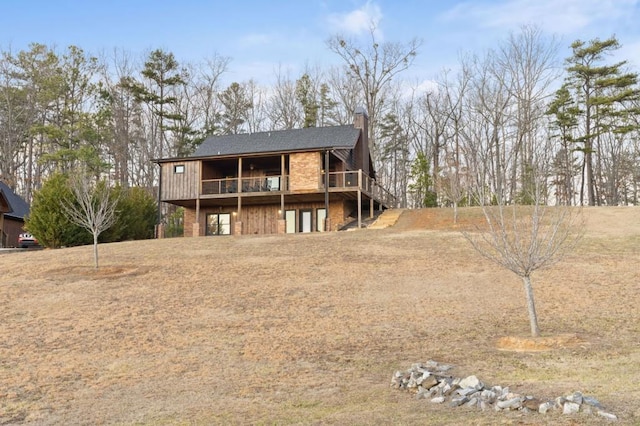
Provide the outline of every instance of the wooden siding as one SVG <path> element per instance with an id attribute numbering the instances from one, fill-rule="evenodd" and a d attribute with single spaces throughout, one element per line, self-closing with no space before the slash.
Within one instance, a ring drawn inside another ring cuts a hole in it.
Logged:
<path id="1" fill-rule="evenodd" d="M 200 186 L 200 161 L 180 161 L 174 162 L 162 163 L 162 189 L 161 200 L 184 200 L 197 198 Z M 184 166 L 184 173 L 174 173 L 175 166 L 180 166 Z"/>
<path id="2" fill-rule="evenodd" d="M 2 222 L 2 226 L 4 234 L 4 239 L 3 243 L 5 247 L 17 247 L 18 241 L 18 237 L 20 233 L 24 232 L 24 224 L 22 221 L 9 218 L 5 216 Z"/>
<path id="3" fill-rule="evenodd" d="M 289 184 L 289 190 L 293 192 L 309 190 L 318 190 L 320 187 L 319 178 L 321 169 L 321 156 L 319 152 L 310 152 L 306 153 L 294 153 L 290 154 L 289 165 L 289 173 L 290 177 Z"/>
<path id="4" fill-rule="evenodd" d="M 261 234 L 278 234 L 278 221 L 281 217 L 280 204 L 274 205 L 243 206 L 239 219 L 234 215 L 235 209 L 231 207 L 219 208 L 201 208 L 199 221 L 201 237 L 206 234 L 206 214 L 211 213 L 228 213 L 232 215 L 231 228 L 233 235 L 235 222 L 239 220 L 242 224 L 242 234 L 246 235 Z M 351 210 L 348 201 L 335 201 L 330 203 L 329 214 L 332 231 L 337 229 L 346 222 L 347 216 Z M 317 221 L 317 210 L 325 207 L 323 201 L 313 203 L 293 203 L 285 204 L 285 210 L 296 210 L 296 220 L 299 220 L 299 210 L 312 210 L 312 230 L 316 233 Z M 184 237 L 193 236 L 193 225 L 196 219 L 195 209 L 185 208 L 184 219 Z M 299 223 L 296 223 L 296 233 L 299 228 Z"/>

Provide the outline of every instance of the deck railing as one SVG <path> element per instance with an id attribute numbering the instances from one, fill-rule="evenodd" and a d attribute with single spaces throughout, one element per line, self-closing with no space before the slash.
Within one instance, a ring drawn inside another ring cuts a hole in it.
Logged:
<path id="1" fill-rule="evenodd" d="M 241 192 L 279 192 L 288 190 L 288 176 L 284 175 L 282 176 L 254 177 L 240 178 L 207 179 L 201 181 L 201 189 L 200 194 L 205 195 L 234 194 Z"/>
<path id="2" fill-rule="evenodd" d="M 396 197 L 382 187 L 373 179 L 362 172 L 362 170 L 358 170 L 356 171 L 334 172 L 329 172 L 329 188 L 359 189 L 369 195 L 373 198 L 380 201 L 387 207 L 396 207 Z M 323 175 L 321 177 L 321 188 L 324 183 Z"/>
<path id="3" fill-rule="evenodd" d="M 200 195 L 216 195 L 246 193 L 262 193 L 289 192 L 289 175 L 279 175 L 278 176 L 235 178 L 211 179 L 202 180 Z M 396 207 L 396 199 L 392 194 L 383 188 L 374 180 L 360 170 L 355 171 L 329 172 L 329 188 L 352 190 L 359 189 L 389 207 Z M 324 189 L 325 174 L 320 172 L 318 190 Z"/>

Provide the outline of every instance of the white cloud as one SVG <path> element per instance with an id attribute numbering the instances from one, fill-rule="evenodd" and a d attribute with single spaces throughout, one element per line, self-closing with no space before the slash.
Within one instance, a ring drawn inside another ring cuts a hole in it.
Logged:
<path id="1" fill-rule="evenodd" d="M 635 9 L 639 4 L 640 0 L 501 0 L 495 3 L 466 1 L 457 5 L 440 17 L 447 21 L 471 21 L 481 28 L 513 29 L 524 24 L 536 24 L 546 31 L 558 34 L 572 34 L 600 22 L 608 22 L 628 18 L 635 14 Z"/>
<path id="2" fill-rule="evenodd" d="M 328 18 L 329 25 L 333 31 L 342 33 L 358 35 L 368 32 L 373 27 L 379 31 L 378 27 L 383 15 L 380 7 L 375 2 L 367 1 L 362 7 L 346 13 L 337 13 L 331 14 Z"/>

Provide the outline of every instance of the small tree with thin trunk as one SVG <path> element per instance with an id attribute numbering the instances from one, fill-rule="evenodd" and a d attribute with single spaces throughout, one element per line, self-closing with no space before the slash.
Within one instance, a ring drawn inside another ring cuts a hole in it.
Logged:
<path id="1" fill-rule="evenodd" d="M 573 249 L 583 234 L 582 210 L 578 207 L 560 206 L 547 206 L 540 203 L 540 198 L 535 196 L 535 202 L 529 206 L 506 205 L 499 200 L 496 206 L 482 206 L 485 227 L 478 226 L 477 232 L 462 232 L 465 237 L 479 254 L 521 277 L 523 281 L 532 336 L 539 337 L 540 333 L 535 305 L 534 295 L 531 277 L 534 271 L 552 266 Z"/>
<path id="2" fill-rule="evenodd" d="M 64 202 L 62 205 L 64 211 L 72 222 L 88 230 L 93 235 L 94 255 L 94 264 L 96 269 L 99 269 L 98 246 L 98 238 L 101 233 L 111 227 L 115 222 L 117 218 L 116 213 L 116 207 L 118 203 L 118 199 L 109 188 L 105 181 L 94 181 L 85 174 L 81 173 L 74 176 L 70 179 L 71 190 L 74 196 L 71 201 Z"/>

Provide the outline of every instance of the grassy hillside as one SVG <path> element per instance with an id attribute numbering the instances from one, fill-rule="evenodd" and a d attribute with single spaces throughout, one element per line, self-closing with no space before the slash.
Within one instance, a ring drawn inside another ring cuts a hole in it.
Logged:
<path id="1" fill-rule="evenodd" d="M 444 209 L 405 212 L 394 228 L 323 234 L 169 239 L 101 245 L 101 270 L 93 271 L 91 247 L 0 254 L 0 424 L 461 424 L 602 424 L 597 417 L 481 412 L 431 404 L 389 387 L 392 372 L 429 359 L 455 365 L 454 375 L 476 374 L 484 383 L 509 386 L 513 391 L 548 399 L 578 390 L 595 397 L 624 424 L 640 423 L 640 289 L 640 208 L 587 209 L 587 232 L 579 249 L 552 269 L 533 275 L 542 335 L 559 343 L 547 351 L 512 351 L 498 345 L 502 338 L 527 338 L 529 326 L 520 279 L 480 258 L 451 224 L 452 211 Z M 462 219 L 477 216 L 474 210 L 462 210 Z"/>

